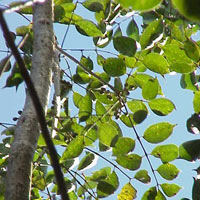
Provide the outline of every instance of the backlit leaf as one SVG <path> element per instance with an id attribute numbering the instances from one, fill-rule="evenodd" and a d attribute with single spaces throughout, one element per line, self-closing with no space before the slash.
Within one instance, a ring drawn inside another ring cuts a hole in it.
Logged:
<path id="1" fill-rule="evenodd" d="M 112 148 L 113 156 L 123 155 L 127 154 L 132 151 L 134 150 L 135 146 L 135 140 L 132 139 L 127 137 L 120 137 L 117 141 L 114 147 Z"/>
<path id="2" fill-rule="evenodd" d="M 129 108 L 133 113 L 133 120 L 138 124 L 142 122 L 147 116 L 148 112 L 147 108 L 143 102 L 142 101 L 132 100 L 133 101 L 128 101 L 127 104 Z"/>
<path id="3" fill-rule="evenodd" d="M 158 158 L 160 158 L 163 163 L 169 162 L 175 160 L 179 155 L 179 151 L 177 146 L 173 144 L 170 144 L 166 145 L 162 145 L 155 147 L 151 153 L 154 156 Z"/>
<path id="4" fill-rule="evenodd" d="M 165 98 L 159 98 L 151 100 L 148 104 L 149 104 L 149 106 L 154 113 L 160 116 L 164 116 L 167 115 L 172 112 L 175 108 L 174 104 L 169 100 Z"/>
<path id="5" fill-rule="evenodd" d="M 152 187 L 148 189 L 144 194 L 145 195 L 143 195 L 141 200 L 155 200 L 156 199 L 157 191 L 156 187 Z"/>
<path id="6" fill-rule="evenodd" d="M 92 171 L 92 176 L 88 177 L 89 180 L 92 181 L 98 182 L 103 179 L 106 179 L 111 172 L 111 168 L 109 167 L 105 167 L 97 171 L 93 172 Z"/>
<path id="7" fill-rule="evenodd" d="M 121 36 L 117 36 L 119 37 L 114 37 L 113 40 L 114 48 L 120 53 L 127 56 L 134 56 L 135 53 L 137 48 L 136 45 L 136 44 L 135 40 L 129 37 Z"/>
<path id="8" fill-rule="evenodd" d="M 184 42 L 184 49 L 188 57 L 195 61 L 196 62 L 198 62 L 200 58 L 200 48 L 195 42 L 191 40 L 188 40 Z"/>
<path id="9" fill-rule="evenodd" d="M 162 21 L 161 19 L 157 20 L 156 20 L 150 23 L 145 29 L 140 38 L 140 40 L 141 48 L 144 49 L 148 46 L 161 34 L 163 30 L 163 26 Z M 136 1 L 132 2 L 135 3 L 135 2 Z M 141 2 L 140 0 L 139 2 Z"/>
<path id="10" fill-rule="evenodd" d="M 117 156 L 116 162 L 123 167 L 130 170 L 137 170 L 140 166 L 142 161 L 142 157 L 136 154 L 127 154 L 129 155 L 125 155 Z"/>
<path id="11" fill-rule="evenodd" d="M 117 189 L 119 185 L 119 181 L 116 173 L 115 172 L 114 170 L 106 179 L 99 182 L 97 186 L 97 195 L 99 198 L 103 198 L 108 196 L 114 193 Z"/>
<path id="12" fill-rule="evenodd" d="M 148 171 L 146 170 L 142 170 L 138 171 L 135 175 L 134 178 L 143 183 L 146 183 L 147 184 L 151 182 L 151 178 L 148 174 Z"/>
<path id="13" fill-rule="evenodd" d="M 175 125 L 173 125 L 167 122 L 160 122 L 162 123 L 158 123 L 150 126 L 145 130 L 143 137 L 145 140 L 151 143 L 159 143 L 165 140 L 172 134 L 173 130 L 173 129 Z"/>
<path id="14" fill-rule="evenodd" d="M 172 184 L 164 183 L 160 185 L 162 186 L 161 187 L 164 193 L 169 197 L 175 196 L 179 191 L 181 188 L 179 185 L 175 184 Z"/>
<path id="15" fill-rule="evenodd" d="M 168 73 L 169 71 L 169 65 L 166 59 L 161 55 L 157 53 L 151 53 L 147 55 L 146 55 L 143 60 L 143 62 L 148 69 L 152 71 L 163 75 L 164 74 Z"/>
<path id="16" fill-rule="evenodd" d="M 83 96 L 76 92 L 73 92 L 73 99 L 74 105 L 78 108 L 79 108 L 79 104 L 81 101 L 83 97 Z"/>
<path id="17" fill-rule="evenodd" d="M 179 174 L 179 170 L 177 169 L 175 165 L 168 163 L 164 164 L 163 164 L 159 166 L 157 170 L 160 175 L 165 179 L 167 180 L 171 180 L 175 179 L 178 175 Z"/>
<path id="18" fill-rule="evenodd" d="M 99 12 L 103 10 L 104 8 L 103 1 L 101 0 L 86 0 L 83 2 L 83 6 L 89 10 L 95 12 Z"/>
<path id="19" fill-rule="evenodd" d="M 130 184 L 132 183 L 128 183 L 124 185 L 121 191 L 118 195 L 117 198 L 119 200 L 132 200 L 136 198 L 137 196 L 137 190 Z"/>
<path id="20" fill-rule="evenodd" d="M 110 76 L 114 77 L 124 75 L 126 72 L 126 66 L 122 59 L 120 58 L 109 58 L 105 60 L 103 64 L 103 68 L 106 73 Z"/>
<path id="21" fill-rule="evenodd" d="M 99 141 L 103 144 L 109 147 L 112 146 L 114 146 L 118 138 L 118 132 L 117 130 L 114 126 L 109 123 L 101 123 L 98 127 L 98 129 Z"/>
<path id="22" fill-rule="evenodd" d="M 139 29 L 134 19 L 132 19 L 129 23 L 126 30 L 127 35 L 137 41 L 139 40 Z"/>
<path id="23" fill-rule="evenodd" d="M 196 76 L 195 77 L 194 73 L 189 73 L 191 74 L 182 74 L 181 77 L 180 84 L 183 89 L 188 89 L 193 91 L 197 91 L 198 89 L 197 84 L 196 86 L 197 81 Z"/>
<path id="24" fill-rule="evenodd" d="M 82 136 L 78 136 L 72 140 L 67 147 L 62 156 L 60 160 L 61 163 L 67 160 L 68 159 L 74 158 L 79 156 L 82 152 L 84 147 L 84 137 Z"/>

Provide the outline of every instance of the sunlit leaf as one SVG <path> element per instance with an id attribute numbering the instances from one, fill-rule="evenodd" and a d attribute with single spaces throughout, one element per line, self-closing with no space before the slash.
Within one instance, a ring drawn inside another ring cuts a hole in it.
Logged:
<path id="1" fill-rule="evenodd" d="M 191 74 L 182 74 L 180 82 L 181 87 L 184 89 L 188 89 L 193 91 L 197 91 L 198 89 L 197 84 L 196 86 L 197 80 L 197 79 L 194 73 L 189 73 Z"/>
<path id="2" fill-rule="evenodd" d="M 113 156 L 124 155 L 129 153 L 130 152 L 134 150 L 135 146 L 135 140 L 131 139 L 133 138 L 124 137 L 120 137 L 117 141 L 114 147 L 112 148 Z"/>
<path id="3" fill-rule="evenodd" d="M 148 174 L 148 171 L 146 170 L 142 170 L 138 171 L 135 175 L 134 178 L 143 183 L 147 183 L 147 184 L 151 182 L 151 178 Z"/>
<path id="4" fill-rule="evenodd" d="M 83 97 L 82 95 L 76 92 L 73 92 L 73 99 L 74 105 L 78 108 L 79 108 L 79 104 L 81 101 Z"/>
<path id="5" fill-rule="evenodd" d="M 169 72 L 169 65 L 166 59 L 161 55 L 157 53 L 151 53 L 147 55 L 146 55 L 143 60 L 143 62 L 147 68 L 154 72 L 164 75 L 162 74 L 165 74 Z"/>
<path id="6" fill-rule="evenodd" d="M 145 29 L 140 38 L 140 40 L 141 48 L 144 49 L 148 46 L 161 34 L 163 30 L 163 26 L 162 21 L 161 19 L 157 20 L 156 20 L 150 23 Z M 139 2 L 141 2 L 140 0 Z"/>
<path id="7" fill-rule="evenodd" d="M 127 35 L 137 41 L 139 40 L 139 29 L 134 19 L 132 19 L 129 23 L 126 30 Z"/>
<path id="8" fill-rule="evenodd" d="M 200 154 L 200 150 L 199 145 L 200 145 L 200 141 L 199 139 L 197 140 L 192 140 L 185 142 L 184 143 L 180 145 L 179 150 L 179 154 L 180 158 L 186 160 L 191 161 L 195 161 L 198 157 L 199 159 Z"/>
<path id="9" fill-rule="evenodd" d="M 175 160 L 179 155 L 179 151 L 177 146 L 173 144 L 170 144 L 166 145 L 162 145 L 155 147 L 151 153 L 154 156 L 158 158 L 160 158 L 163 163 L 169 162 Z"/>
<path id="10" fill-rule="evenodd" d="M 135 52 L 136 52 L 137 48 L 135 40 L 129 37 L 121 36 L 117 36 L 119 37 L 114 37 L 113 40 L 114 48 L 120 53 L 127 56 L 134 56 Z"/>
<path id="11" fill-rule="evenodd" d="M 99 127 L 98 125 L 98 129 L 99 141 L 103 144 L 110 147 L 110 146 L 114 146 L 118 138 L 118 132 L 116 128 L 111 124 L 106 122 L 107 123 L 101 123 Z"/>
<path id="12" fill-rule="evenodd" d="M 173 125 L 167 122 L 160 122 L 162 123 L 158 123 L 150 126 L 145 130 L 143 137 L 145 140 L 151 143 L 159 143 L 165 140 L 172 134 L 173 130 L 173 129 L 175 125 Z"/>
<path id="13" fill-rule="evenodd" d="M 135 100 L 131 100 L 133 101 L 128 101 L 127 104 L 129 108 L 133 113 L 133 120 L 138 124 L 142 122 L 147 116 L 148 112 L 147 108 L 143 102 L 141 101 Z"/>
<path id="14" fill-rule="evenodd" d="M 125 0 L 127 1 L 122 0 L 118 0 L 118 1 L 122 6 L 127 8 L 128 7 L 132 7 L 133 11 L 134 10 L 144 11 L 152 9 L 158 6 L 162 1 L 163 0 L 135 0 L 134 2 L 131 0 Z"/>
<path id="15" fill-rule="evenodd" d="M 119 181 L 116 173 L 115 172 L 114 170 L 106 179 L 99 182 L 97 186 L 97 195 L 99 198 L 103 198 L 108 196 L 114 193 L 117 189 L 119 185 Z"/>
<path id="16" fill-rule="evenodd" d="M 151 100 L 148 104 L 149 104 L 149 106 L 154 113 L 160 116 L 164 116 L 167 115 L 172 112 L 175 108 L 175 107 L 172 101 L 169 100 L 165 98 L 159 98 Z"/>
<path id="17" fill-rule="evenodd" d="M 126 72 L 126 66 L 123 60 L 119 58 L 109 58 L 105 60 L 103 64 L 103 68 L 105 72 L 109 75 L 113 77 L 124 75 Z"/>
<path id="18" fill-rule="evenodd" d="M 101 180 L 106 179 L 111 172 L 111 168 L 109 167 L 105 167 L 97 171 L 93 172 L 92 171 L 92 176 L 88 177 L 90 181 L 94 181 L 99 182 Z"/>
<path id="19" fill-rule="evenodd" d="M 78 136 L 74 139 L 73 139 L 67 147 L 62 156 L 60 160 L 60 162 L 63 162 L 67 160 L 68 159 L 74 158 L 79 156 L 82 152 L 84 147 L 84 137 L 82 136 Z"/>
<path id="20" fill-rule="evenodd" d="M 90 96 L 89 95 L 85 95 L 78 104 L 79 108 L 79 118 L 80 122 L 82 121 L 86 121 L 84 120 L 88 119 L 92 112 L 92 100 Z"/>
<path id="21" fill-rule="evenodd" d="M 79 20 L 75 22 L 76 26 L 76 27 L 79 32 L 80 33 L 87 36 L 98 37 L 103 36 L 103 35 L 101 31 L 92 21 L 86 20 Z"/>
<path id="22" fill-rule="evenodd" d="M 159 166 L 157 170 L 160 175 L 165 179 L 167 180 L 171 180 L 175 179 L 178 175 L 180 171 L 179 170 L 175 165 L 168 163 L 164 164 L 163 164 Z"/>
<path id="23" fill-rule="evenodd" d="M 124 185 L 121 191 L 118 195 L 117 198 L 119 200 L 132 200 L 136 198 L 137 196 L 137 190 L 130 184 L 132 183 L 128 183 Z"/>
<path id="24" fill-rule="evenodd" d="M 152 187 L 150 188 L 146 191 L 142 197 L 142 199 L 140 200 L 152 200 L 156 199 L 157 191 L 156 187 Z"/>
<path id="25" fill-rule="evenodd" d="M 164 183 L 160 185 L 162 186 L 161 187 L 164 193 L 169 197 L 175 196 L 179 191 L 181 188 L 179 185 L 175 184 L 172 184 Z"/>
<path id="26" fill-rule="evenodd" d="M 151 100 L 155 98 L 156 98 L 157 94 L 158 94 L 159 84 L 157 79 L 156 78 L 154 79 L 149 79 L 146 83 L 142 88 L 142 94 L 143 98 L 147 100 Z"/>
<path id="27" fill-rule="evenodd" d="M 193 106 L 195 113 L 200 113 L 200 91 L 197 91 L 194 93 Z"/>
<path id="28" fill-rule="evenodd" d="M 130 170 L 137 170 L 140 166 L 142 161 L 142 157 L 136 154 L 127 154 L 129 155 L 125 155 L 117 156 L 116 162 L 123 167 Z"/>
<path id="29" fill-rule="evenodd" d="M 94 161 L 95 157 L 96 156 L 92 153 L 88 152 L 89 153 L 85 153 L 87 154 L 83 157 L 78 166 L 78 170 L 81 170 L 87 167 Z"/>

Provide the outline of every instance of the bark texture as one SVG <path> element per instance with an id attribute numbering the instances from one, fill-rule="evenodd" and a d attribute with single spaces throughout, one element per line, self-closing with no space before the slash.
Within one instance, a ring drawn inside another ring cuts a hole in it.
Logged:
<path id="1" fill-rule="evenodd" d="M 5 200 L 26 200 L 30 199 L 31 175 L 32 175 L 31 170 L 33 156 L 36 148 L 38 138 L 40 133 L 38 123 L 37 116 L 34 109 L 31 99 L 27 91 L 26 101 L 23 112 L 19 120 L 15 131 L 14 140 L 11 147 L 11 152 L 9 158 L 9 162 L 7 170 Z M 34 5 L 33 26 L 34 36 L 33 53 L 31 75 L 32 80 L 36 89 L 41 102 L 44 109 L 46 108 L 48 101 L 51 79 L 51 74 L 53 59 L 54 37 L 53 33 L 52 14 L 52 0 L 48 0 L 43 3 L 38 3 Z"/>

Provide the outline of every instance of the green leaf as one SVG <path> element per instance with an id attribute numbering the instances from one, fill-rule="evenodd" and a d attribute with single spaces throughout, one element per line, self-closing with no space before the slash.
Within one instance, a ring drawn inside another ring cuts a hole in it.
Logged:
<path id="1" fill-rule="evenodd" d="M 159 20 L 155 20 L 149 24 L 142 34 L 140 38 L 140 44 L 142 49 L 144 49 L 152 43 L 163 31 L 163 26 L 162 21 L 160 18 Z M 140 0 L 139 2 L 141 2 Z M 135 4 L 135 1 L 134 2 Z"/>
<path id="2" fill-rule="evenodd" d="M 149 79 L 146 83 L 142 88 L 142 94 L 143 98 L 147 100 L 151 100 L 155 98 L 156 98 L 157 94 L 158 94 L 159 84 L 157 78 L 153 79 Z"/>
<path id="3" fill-rule="evenodd" d="M 124 55 L 132 57 L 132 55 L 133 57 L 135 53 L 137 49 L 137 48 L 135 40 L 129 37 L 121 36 L 117 36 L 119 37 L 114 37 L 113 40 L 114 48 L 120 53 Z"/>
<path id="4" fill-rule="evenodd" d="M 133 119 L 133 114 L 132 113 L 127 115 L 122 115 L 120 116 L 120 120 L 128 127 L 134 127 L 132 126 L 136 125 L 136 123 Z"/>
<path id="5" fill-rule="evenodd" d="M 134 150 L 135 146 L 135 140 L 132 139 L 127 137 L 120 137 L 117 141 L 114 147 L 112 148 L 113 156 L 123 155 L 127 154 L 132 151 Z"/>
<path id="6" fill-rule="evenodd" d="M 0 78 L 1 76 L 4 72 L 8 72 L 11 68 L 10 56 L 7 56 L 1 60 L 0 61 Z"/>
<path id="7" fill-rule="evenodd" d="M 162 145 L 155 147 L 151 153 L 151 155 L 156 156 L 154 157 L 160 158 L 163 163 L 165 163 L 175 160 L 179 155 L 179 150 L 177 146 L 173 144 L 169 144 L 167 145 Z"/>
<path id="8" fill-rule="evenodd" d="M 151 182 L 151 178 L 148 174 L 148 171 L 146 170 L 142 170 L 138 171 L 135 175 L 134 178 L 143 183 L 146 183 L 147 184 Z"/>
<path id="9" fill-rule="evenodd" d="M 179 174 L 179 170 L 177 169 L 175 165 L 168 163 L 164 164 L 163 164 L 159 166 L 157 170 L 160 175 L 165 179 L 167 180 L 171 180 L 175 179 L 178 175 Z"/>
<path id="10" fill-rule="evenodd" d="M 59 5 L 54 5 L 54 22 L 58 22 L 64 18 L 65 14 L 65 8 L 64 10 L 63 6 Z"/>
<path id="11" fill-rule="evenodd" d="M 155 198 L 157 200 L 157 199 L 160 200 L 167 200 L 160 190 L 159 189 Z"/>
<path id="12" fill-rule="evenodd" d="M 103 36 L 102 32 L 101 31 L 92 21 L 86 20 L 79 20 L 75 22 L 76 27 L 79 32 L 80 33 L 86 36 L 97 37 Z"/>
<path id="13" fill-rule="evenodd" d="M 153 100 L 152 100 L 148 103 L 151 110 L 157 115 L 161 116 L 165 116 L 172 112 L 175 108 L 175 107 L 172 101 L 169 100 L 165 98 L 158 98 Z"/>
<path id="14" fill-rule="evenodd" d="M 127 27 L 126 32 L 129 37 L 135 39 L 133 40 L 139 41 L 139 29 L 137 25 L 137 24 L 133 18 L 129 23 Z"/>
<path id="15" fill-rule="evenodd" d="M 122 6 L 126 8 L 131 7 L 132 7 L 133 10 L 144 11 L 150 10 L 153 9 L 159 5 L 162 1 L 163 0 L 134 0 L 134 2 L 131 0 L 125 0 L 127 1 L 122 0 L 118 0 L 118 1 Z"/>
<path id="16" fill-rule="evenodd" d="M 177 72 L 178 73 L 189 73 L 193 72 L 196 68 L 196 65 L 193 63 L 186 63 L 182 62 L 180 63 L 175 63 L 170 65 L 170 70 L 173 71 Z"/>
<path id="17" fill-rule="evenodd" d="M 126 66 L 124 62 L 121 58 L 109 58 L 105 60 L 103 64 L 103 68 L 106 73 L 110 76 L 114 77 L 124 75 L 126 72 Z"/>
<path id="18" fill-rule="evenodd" d="M 117 98 L 115 94 L 113 93 L 105 93 L 101 94 L 101 92 L 97 91 L 95 91 L 94 94 L 97 100 L 99 100 L 101 103 L 106 104 L 111 104 L 113 105 L 117 100 Z"/>
<path id="19" fill-rule="evenodd" d="M 79 118 L 80 122 L 84 121 L 88 119 L 92 112 L 92 100 L 90 96 L 91 95 L 85 95 L 81 100 L 78 105 L 79 105 Z"/>
<path id="20" fill-rule="evenodd" d="M 101 123 L 98 127 L 98 129 L 99 141 L 103 144 L 109 147 L 114 146 L 118 138 L 118 132 L 116 128 L 111 124 L 107 122 L 108 123 Z"/>
<path id="21" fill-rule="evenodd" d="M 188 57 L 195 61 L 196 62 L 198 62 L 200 58 L 200 48 L 197 44 L 197 43 L 193 41 L 188 39 L 188 41 L 187 39 L 184 43 L 184 49 Z"/>
<path id="22" fill-rule="evenodd" d="M 189 1 L 185 0 L 172 0 L 173 4 L 176 9 L 178 9 L 179 12 L 187 18 L 191 20 L 192 21 L 194 21 L 199 22 L 200 20 L 200 15 L 199 11 L 200 9 L 200 5 L 198 0 L 193 0 Z"/>
<path id="23" fill-rule="evenodd" d="M 74 105 L 78 108 L 79 108 L 79 104 L 81 101 L 83 97 L 83 96 L 76 92 L 73 92 L 73 99 Z"/>
<path id="24" fill-rule="evenodd" d="M 199 139 L 197 140 L 193 140 L 185 142 L 184 143 L 180 145 L 179 150 L 179 154 L 180 158 L 188 161 L 195 161 L 198 157 L 199 159 L 200 153 L 200 147 L 199 149 L 200 144 L 200 140 Z"/>
<path id="25" fill-rule="evenodd" d="M 156 199 L 157 191 L 156 187 L 152 187 L 148 189 L 144 194 L 145 195 L 143 195 L 141 200 L 155 200 Z"/>
<path id="26" fill-rule="evenodd" d="M 193 106 L 195 113 L 200 113 L 200 91 L 197 91 L 194 93 Z"/>
<path id="27" fill-rule="evenodd" d="M 130 68 L 134 68 L 136 65 L 136 58 L 135 57 L 131 57 L 120 54 L 119 55 L 118 54 L 119 58 L 123 59 L 124 63 L 125 61 L 126 66 Z"/>
<path id="28" fill-rule="evenodd" d="M 174 196 L 178 193 L 181 188 L 180 186 L 176 184 L 171 184 L 165 183 L 160 185 L 162 189 L 166 196 L 170 197 Z"/>
<path id="29" fill-rule="evenodd" d="M 87 178 L 91 181 L 99 182 L 99 181 L 107 178 L 111 173 L 111 168 L 109 167 L 105 167 L 97 171 L 93 172 L 92 171 L 92 176 Z"/>
<path id="30" fill-rule="evenodd" d="M 85 156 L 83 157 L 78 166 L 78 170 L 81 170 L 87 167 L 91 164 L 92 164 L 93 160 L 94 162 L 95 156 L 93 153 L 87 152 Z"/>
<path id="31" fill-rule="evenodd" d="M 108 196 L 114 193 L 117 189 L 119 185 L 119 181 L 116 173 L 113 171 L 106 179 L 99 182 L 97 186 L 97 194 L 98 198 L 103 198 Z"/>
<path id="32" fill-rule="evenodd" d="M 117 90 L 121 92 L 123 91 L 123 86 L 120 78 L 119 77 L 115 77 L 114 82 L 114 88 Z"/>
<path id="33" fill-rule="evenodd" d="M 191 74 L 182 74 L 181 77 L 180 84 L 183 89 L 188 89 L 193 91 L 197 91 L 198 89 L 197 84 L 196 86 L 197 80 L 197 79 L 194 73 L 189 73 Z"/>
<path id="34" fill-rule="evenodd" d="M 146 129 L 144 133 L 143 138 L 150 143 L 159 143 L 165 140 L 172 134 L 173 130 L 173 129 L 175 125 L 173 125 L 167 122 L 160 122 L 162 123 L 158 123 L 150 126 Z"/>
<path id="35" fill-rule="evenodd" d="M 62 156 L 60 160 L 61 163 L 67 160 L 68 159 L 74 158 L 79 156 L 82 152 L 84 147 L 84 137 L 82 136 L 78 136 L 72 140 L 67 147 Z"/>
<path id="36" fill-rule="evenodd" d="M 87 127 L 86 125 L 85 131 L 88 133 L 84 133 L 85 137 L 84 140 L 85 146 L 93 145 L 91 144 L 94 143 L 96 141 L 97 137 L 97 132 L 96 127 L 91 129 L 90 127 L 93 125 L 88 125 Z M 89 128 L 89 132 L 88 130 Z"/>
<path id="37" fill-rule="evenodd" d="M 142 161 L 142 157 L 136 154 L 129 154 L 127 155 L 121 155 L 117 156 L 116 162 L 123 167 L 130 170 L 135 170 L 139 169 Z"/>
<path id="38" fill-rule="evenodd" d="M 146 67 L 150 70 L 154 72 L 158 73 L 162 75 L 168 73 L 169 73 L 169 65 L 166 59 L 161 55 L 157 53 L 156 53 L 152 52 L 154 53 L 150 53 L 144 57 L 143 62 Z"/>
<path id="39" fill-rule="evenodd" d="M 143 102 L 141 101 L 136 100 L 132 100 L 132 101 L 127 102 L 127 104 L 129 108 L 133 113 L 133 119 L 136 124 L 138 124 L 142 122 L 147 116 L 148 112 L 147 108 Z"/>
<path id="40" fill-rule="evenodd" d="M 137 195 L 137 190 L 130 184 L 132 183 L 128 183 L 126 184 L 125 184 L 120 192 L 117 197 L 117 200 L 131 200 L 136 199 Z"/>
<path id="41" fill-rule="evenodd" d="M 95 12 L 99 12 L 104 10 L 104 5 L 102 0 L 85 0 L 82 4 L 84 7 L 91 11 Z"/>

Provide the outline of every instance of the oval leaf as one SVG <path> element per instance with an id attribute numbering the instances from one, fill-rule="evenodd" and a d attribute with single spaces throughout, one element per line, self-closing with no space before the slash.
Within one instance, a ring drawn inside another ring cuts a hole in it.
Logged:
<path id="1" fill-rule="evenodd" d="M 154 113 L 160 116 L 164 116 L 167 115 L 172 112 L 175 108 L 174 104 L 169 100 L 165 98 L 157 98 L 159 99 L 155 99 L 151 101 L 147 104 L 149 104 L 149 106 Z"/>
<path id="2" fill-rule="evenodd" d="M 146 83 L 142 88 L 142 94 L 143 98 L 147 100 L 151 100 L 155 98 L 156 97 L 158 93 L 159 85 L 158 81 L 155 77 L 155 79 L 149 79 Z"/>
<path id="3" fill-rule="evenodd" d="M 130 170 L 137 170 L 140 166 L 142 161 L 142 157 L 136 154 L 130 154 L 128 155 L 122 155 L 117 157 L 116 162 L 123 167 Z"/>
<path id="4" fill-rule="evenodd" d="M 165 140 L 172 134 L 173 130 L 173 129 L 175 125 L 173 125 L 167 122 L 162 122 L 160 123 L 159 123 L 152 125 L 145 130 L 143 137 L 145 140 L 151 143 L 159 143 Z"/>
<path id="5" fill-rule="evenodd" d="M 99 141 L 103 144 L 109 147 L 114 146 L 118 138 L 118 132 L 117 130 L 112 124 L 108 123 L 101 123 L 98 127 L 98 129 Z"/>
<path id="6" fill-rule="evenodd" d="M 135 175 L 134 178 L 143 183 L 146 183 L 147 184 L 151 182 L 151 178 L 148 174 L 148 171 L 146 170 L 142 170 L 138 171 Z"/>
<path id="7" fill-rule="evenodd" d="M 179 170 L 177 169 L 175 165 L 168 163 L 164 164 L 163 164 L 159 166 L 157 170 L 160 175 L 165 179 L 167 180 L 171 180 L 175 179 L 178 175 L 179 174 Z"/>
<path id="8" fill-rule="evenodd" d="M 114 48 L 120 53 L 124 55 L 132 57 L 135 53 L 137 49 L 136 42 L 135 40 L 129 37 L 121 36 L 117 37 L 114 37 L 113 40 Z"/>
<path id="9" fill-rule="evenodd" d="M 135 140 L 132 139 L 127 137 L 120 137 L 117 141 L 114 147 L 112 148 L 113 156 L 123 155 L 127 154 L 132 151 L 134 150 L 135 146 Z"/>
<path id="10" fill-rule="evenodd" d="M 62 156 L 60 160 L 60 162 L 63 162 L 67 160 L 68 159 L 74 158 L 79 156 L 82 152 L 84 147 L 84 137 L 82 136 L 78 136 L 72 140 L 67 147 Z"/>
<path id="11" fill-rule="evenodd" d="M 142 101 L 132 100 L 134 101 L 131 101 L 127 102 L 127 104 L 129 108 L 133 113 L 133 119 L 136 123 L 137 124 L 142 123 L 140 122 L 145 121 L 143 120 L 147 117 L 148 111 L 145 105 Z"/>
<path id="12" fill-rule="evenodd" d="M 106 73 L 110 76 L 114 77 L 124 75 L 126 72 L 126 66 L 122 59 L 120 58 L 110 58 L 106 59 L 103 63 L 103 68 Z"/>
<path id="13" fill-rule="evenodd" d="M 124 185 L 120 193 L 119 195 L 118 193 L 117 199 L 120 200 L 126 200 L 124 199 L 128 200 L 132 200 L 136 198 L 137 196 L 137 190 L 130 184 L 132 183 L 128 183 Z"/>
<path id="14" fill-rule="evenodd" d="M 193 106 L 195 113 L 200 113 L 200 91 L 197 91 L 194 93 Z"/>
<path id="15" fill-rule="evenodd" d="M 181 188 L 180 186 L 176 184 L 172 184 L 164 183 L 165 184 L 161 184 L 161 187 L 163 191 L 165 194 L 166 195 L 169 197 L 175 196 L 179 191 Z"/>
<path id="16" fill-rule="evenodd" d="M 175 160 L 179 155 L 179 151 L 177 146 L 173 144 L 168 144 L 170 145 L 163 145 L 155 147 L 151 153 L 151 155 L 156 156 L 154 157 L 160 158 L 163 163 L 169 162 Z"/>
<path id="17" fill-rule="evenodd" d="M 92 153 L 88 152 L 86 155 L 86 156 L 83 157 L 78 166 L 78 170 L 81 170 L 87 167 L 94 161 L 95 157 L 96 156 Z"/>
<path id="18" fill-rule="evenodd" d="M 150 70 L 154 72 L 158 73 L 162 75 L 168 73 L 169 73 L 169 65 L 166 59 L 161 55 L 157 53 L 156 53 L 152 52 L 154 53 L 150 53 L 144 57 L 143 62 L 146 67 Z"/>
<path id="19" fill-rule="evenodd" d="M 139 40 L 139 29 L 134 19 L 132 19 L 129 23 L 126 30 L 127 35 L 137 41 Z"/>

